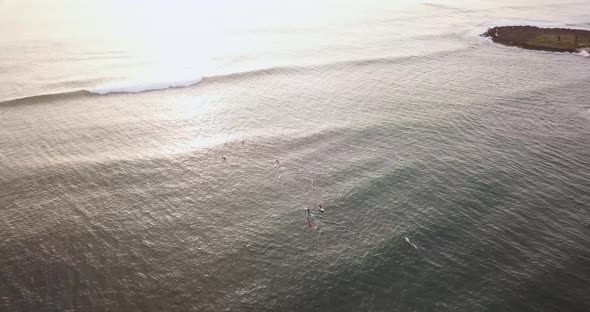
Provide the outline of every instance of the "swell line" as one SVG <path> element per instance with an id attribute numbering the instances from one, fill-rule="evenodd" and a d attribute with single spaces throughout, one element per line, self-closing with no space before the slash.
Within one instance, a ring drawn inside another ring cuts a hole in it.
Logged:
<path id="1" fill-rule="evenodd" d="M 453 54 L 466 48 L 459 48 L 459 49 L 447 51 L 441 51 L 425 55 L 418 55 L 395 57 L 389 57 L 365 59 L 319 64 L 320 65 L 302 66 L 282 66 L 265 68 L 239 72 L 201 77 L 196 77 L 193 79 L 135 84 L 125 82 L 119 85 L 111 83 L 112 87 L 100 87 L 68 91 L 59 93 L 50 93 L 0 101 L 0 106 L 6 106 L 40 104 L 48 101 L 65 100 L 94 96 L 105 96 L 110 94 L 137 93 L 150 92 L 174 88 L 182 88 L 194 86 L 203 83 L 218 83 L 263 76 L 284 74 L 307 71 L 316 71 L 320 69 L 332 69 L 341 67 L 344 68 L 354 66 L 366 66 L 378 64 L 396 64 L 431 58 L 444 56 Z"/>
<path id="2" fill-rule="evenodd" d="M 93 95 L 90 91 L 84 90 L 77 90 L 71 91 L 57 93 L 53 93 L 43 94 L 12 99 L 0 102 L 0 106 L 11 106 L 33 104 L 40 104 L 48 101 L 65 100 L 76 98 L 92 96 Z"/>

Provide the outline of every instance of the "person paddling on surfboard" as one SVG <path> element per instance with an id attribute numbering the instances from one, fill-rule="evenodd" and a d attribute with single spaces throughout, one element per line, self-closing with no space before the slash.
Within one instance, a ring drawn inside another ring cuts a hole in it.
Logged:
<path id="1" fill-rule="evenodd" d="M 306 225 L 305 228 L 312 229 L 316 228 L 312 221 L 311 216 L 311 212 L 309 208 L 307 206 L 305 209 L 306 213 L 306 217 L 305 221 Z"/>
<path id="2" fill-rule="evenodd" d="M 418 246 L 412 242 L 410 240 L 408 237 L 404 237 L 407 243 L 411 246 L 416 249 L 418 249 Z"/>

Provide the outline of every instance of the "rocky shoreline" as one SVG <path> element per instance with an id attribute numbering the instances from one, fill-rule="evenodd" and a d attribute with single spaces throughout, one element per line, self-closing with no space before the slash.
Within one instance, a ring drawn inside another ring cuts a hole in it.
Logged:
<path id="1" fill-rule="evenodd" d="M 524 49 L 575 53 L 586 49 L 590 49 L 590 31 L 584 30 L 561 28 L 543 28 L 532 26 L 499 26 L 488 29 L 482 36 L 490 38 L 494 42 L 509 46 L 516 46 Z"/>

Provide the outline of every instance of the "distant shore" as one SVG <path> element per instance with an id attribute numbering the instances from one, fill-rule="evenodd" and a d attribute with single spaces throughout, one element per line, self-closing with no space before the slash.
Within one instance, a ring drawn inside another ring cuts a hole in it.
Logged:
<path id="1" fill-rule="evenodd" d="M 510 46 L 515 46 L 526 49 L 560 52 L 569 52 L 574 53 L 586 49 L 590 49 L 590 31 L 584 30 L 561 28 L 543 28 L 532 26 L 499 26 L 488 29 L 482 36 L 490 38 L 494 42 Z"/>

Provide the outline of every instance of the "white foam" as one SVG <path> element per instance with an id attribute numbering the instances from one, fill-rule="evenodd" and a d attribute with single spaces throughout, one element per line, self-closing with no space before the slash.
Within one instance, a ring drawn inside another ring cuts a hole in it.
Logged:
<path id="1" fill-rule="evenodd" d="M 487 21 L 479 25 L 487 28 L 486 29 L 497 26 L 533 26 L 549 28 L 563 27 L 567 27 L 565 23 L 556 22 L 548 21 L 535 20 L 515 19 L 498 19 L 500 20 Z"/>
<path id="2" fill-rule="evenodd" d="M 576 53 L 573 54 L 578 55 L 584 57 L 590 57 L 590 51 L 585 49 L 582 49 L 580 52 Z"/>
<path id="3" fill-rule="evenodd" d="M 154 78 L 148 79 L 134 79 L 114 81 L 88 90 L 89 92 L 102 95 L 113 93 L 137 93 L 149 91 L 191 86 L 200 83 L 203 77 L 192 77 L 194 78 L 172 79 L 158 79 Z"/>

